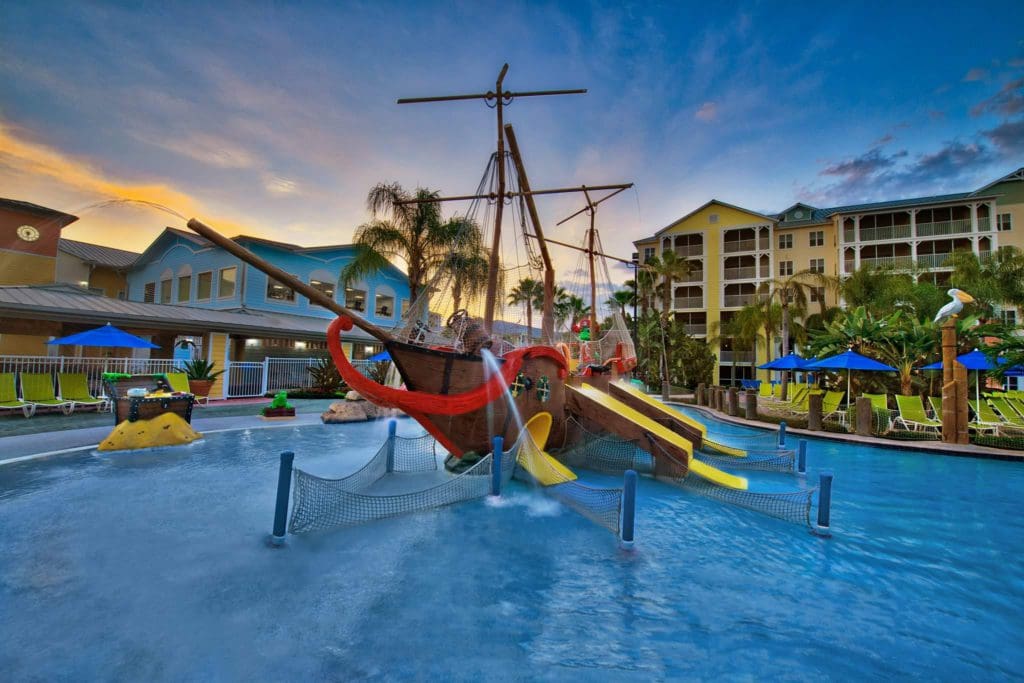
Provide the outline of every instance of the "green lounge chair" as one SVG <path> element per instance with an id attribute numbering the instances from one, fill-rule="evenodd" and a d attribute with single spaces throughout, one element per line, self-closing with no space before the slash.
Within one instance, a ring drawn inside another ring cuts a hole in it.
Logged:
<path id="1" fill-rule="evenodd" d="M 65 401 L 69 401 L 73 404 L 72 409 L 82 406 L 96 407 L 98 412 L 104 412 L 110 404 L 106 398 L 97 398 L 90 393 L 86 373 L 58 373 L 58 382 L 60 393 L 60 398 Z"/>
<path id="2" fill-rule="evenodd" d="M 65 415 L 71 414 L 75 405 L 69 401 L 58 399 L 55 394 L 52 376 L 48 373 L 20 373 L 22 396 L 25 401 L 32 404 L 36 407 L 57 408 Z"/>
<path id="3" fill-rule="evenodd" d="M 1016 427 L 1024 428 L 1024 419 L 1011 405 L 1005 397 L 993 396 L 989 396 L 988 400 L 993 409 L 1008 423 Z"/>
<path id="4" fill-rule="evenodd" d="M 14 373 L 0 373 L 0 410 L 8 411 L 21 410 L 25 418 L 31 418 L 35 412 L 35 405 L 18 399 Z"/>
<path id="5" fill-rule="evenodd" d="M 980 417 L 976 409 L 974 401 L 968 401 L 969 412 L 975 412 L 975 419 L 968 422 L 968 429 L 977 432 L 985 432 L 997 434 L 1000 428 L 1005 424 L 991 409 L 986 406 L 985 417 Z M 937 420 L 941 422 L 942 408 L 943 402 L 942 397 L 928 397 Z"/>
<path id="6" fill-rule="evenodd" d="M 180 372 L 169 372 L 164 375 L 172 391 L 190 394 L 192 393 L 190 388 L 187 374 Z M 194 405 L 202 406 L 201 401 L 209 402 L 209 397 L 194 395 Z"/>
<path id="7" fill-rule="evenodd" d="M 781 400 L 781 395 L 782 387 L 781 383 L 776 383 L 778 384 L 773 385 L 772 392 L 772 398 L 776 400 Z"/>
<path id="8" fill-rule="evenodd" d="M 997 431 L 1000 429 L 1013 429 L 1014 425 L 1000 417 L 984 399 L 980 401 L 969 400 L 970 411 L 974 412 L 975 420 L 968 425 L 973 426 L 980 431 Z"/>
<path id="9" fill-rule="evenodd" d="M 845 391 L 829 391 L 825 393 L 822 402 L 822 417 L 824 418 L 838 411 L 845 395 Z"/>
<path id="10" fill-rule="evenodd" d="M 870 399 L 873 409 L 877 410 L 888 411 L 888 394 L 875 394 L 863 393 L 860 397 L 868 398 Z"/>
<path id="11" fill-rule="evenodd" d="M 780 402 L 779 407 L 786 409 L 798 409 L 802 406 L 807 404 L 805 400 L 809 393 L 809 388 L 805 385 L 796 385 L 793 389 L 789 400 Z"/>
<path id="12" fill-rule="evenodd" d="M 938 432 L 941 428 L 941 422 L 928 417 L 921 401 L 918 396 L 905 396 L 897 394 L 895 397 L 899 414 L 893 423 L 898 424 L 911 431 L 930 430 Z"/>

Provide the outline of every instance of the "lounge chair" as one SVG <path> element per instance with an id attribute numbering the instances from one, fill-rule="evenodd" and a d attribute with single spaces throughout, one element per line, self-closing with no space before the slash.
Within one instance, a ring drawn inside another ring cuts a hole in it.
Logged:
<path id="1" fill-rule="evenodd" d="M 58 382 L 61 400 L 72 402 L 72 410 L 80 406 L 87 406 L 96 407 L 98 412 L 104 412 L 108 407 L 110 402 L 105 398 L 98 398 L 92 395 L 89 389 L 86 373 L 58 373 Z"/>
<path id="2" fill-rule="evenodd" d="M 969 412 L 973 411 L 975 415 L 975 419 L 968 422 L 968 429 L 977 432 L 985 432 L 997 434 L 1000 428 L 1006 425 L 988 406 L 984 406 L 985 410 L 984 416 L 981 416 L 976 409 L 974 401 L 968 400 Z M 941 423 L 942 407 L 943 402 L 941 397 L 937 397 L 931 396 L 929 400 L 937 420 Z"/>
<path id="3" fill-rule="evenodd" d="M 941 421 L 928 417 L 921 401 L 918 396 L 905 396 L 897 394 L 895 397 L 899 414 L 893 424 L 900 424 L 905 428 L 911 431 L 926 430 L 933 430 L 937 432 L 941 429 Z"/>
<path id="4" fill-rule="evenodd" d="M 775 400 L 782 401 L 781 397 L 782 385 L 781 383 L 777 383 L 773 385 L 772 392 L 772 398 Z"/>
<path id="5" fill-rule="evenodd" d="M 888 411 L 888 394 L 875 394 L 863 393 L 861 397 L 871 399 L 872 408 L 876 410 Z"/>
<path id="6" fill-rule="evenodd" d="M 74 409 L 74 402 L 63 400 L 57 398 L 54 389 L 53 379 L 50 373 L 20 373 L 22 396 L 23 400 L 34 405 L 37 409 L 41 407 L 50 408 L 58 408 L 65 415 L 71 414 Z"/>
<path id="7" fill-rule="evenodd" d="M 997 414 L 985 400 L 979 401 L 969 401 L 970 410 L 975 413 L 975 420 L 968 424 L 981 431 L 997 431 L 1001 429 L 1007 429 L 1016 431 L 1017 427 Z"/>
<path id="8" fill-rule="evenodd" d="M 0 410 L 5 411 L 21 410 L 25 418 L 30 418 L 35 412 L 35 405 L 18 399 L 14 373 L 0 373 Z"/>
<path id="9" fill-rule="evenodd" d="M 1024 428 L 1024 419 L 1012 406 L 1005 397 L 995 396 L 988 396 L 989 403 L 996 412 L 1008 423 L 1016 427 Z"/>
<path id="10" fill-rule="evenodd" d="M 802 406 L 806 406 L 806 399 L 809 394 L 809 387 L 805 385 L 797 385 L 793 388 L 788 400 L 779 402 L 779 407 L 786 409 L 798 409 Z"/>
<path id="11" fill-rule="evenodd" d="M 840 406 L 845 395 L 845 391 L 827 391 L 822 400 L 822 417 L 824 418 L 839 411 Z"/>
<path id="12" fill-rule="evenodd" d="M 164 374 L 172 391 L 190 394 L 192 393 L 189 385 L 187 373 L 175 372 L 169 372 Z M 203 406 L 202 400 L 208 403 L 210 397 L 194 395 L 194 405 Z"/>
<path id="13" fill-rule="evenodd" d="M 767 382 L 762 382 L 758 388 L 758 392 L 759 398 L 768 399 L 772 399 L 772 385 Z"/>

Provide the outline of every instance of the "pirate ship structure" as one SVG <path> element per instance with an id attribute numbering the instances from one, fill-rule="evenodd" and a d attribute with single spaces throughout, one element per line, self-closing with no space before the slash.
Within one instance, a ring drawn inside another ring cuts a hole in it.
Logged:
<path id="1" fill-rule="evenodd" d="M 634 345 L 622 316 L 612 308 L 609 325 L 601 325 L 598 279 L 611 284 L 606 259 L 594 221 L 599 204 L 630 187 L 631 183 L 532 190 L 513 126 L 504 122 L 504 108 L 517 98 L 585 93 L 581 90 L 512 92 L 502 88 L 508 65 L 503 66 L 493 91 L 475 94 L 398 100 L 399 104 L 482 99 L 497 112 L 497 146 L 475 194 L 451 197 L 419 197 L 410 203 L 470 201 L 466 224 L 475 228 L 477 214 L 483 210 L 482 224 L 491 230 L 486 289 L 478 315 L 460 305 L 466 298 L 451 293 L 461 291 L 459 268 L 438 268 L 432 281 L 416 293 L 405 317 L 390 331 L 373 324 L 316 289 L 268 263 L 194 218 L 188 224 L 191 229 L 338 316 L 327 329 L 328 348 L 344 380 L 365 398 L 381 405 L 399 408 L 419 422 L 457 459 L 470 452 L 487 454 L 496 435 L 513 444 L 521 432 L 523 424 L 542 411 L 552 414 L 550 443 L 566 445 L 582 433 L 569 434 L 567 418 L 589 431 L 616 434 L 652 452 L 655 473 L 678 480 L 689 474 L 693 449 L 701 446 L 703 434 L 673 411 L 654 405 L 608 380 L 628 376 L 635 363 Z M 556 337 L 554 308 L 556 291 L 555 272 L 547 243 L 577 249 L 583 256 L 588 284 L 590 340 L 569 343 Z M 517 346 L 496 333 L 496 312 L 503 300 L 501 292 L 502 275 L 521 274 L 542 271 L 541 343 L 535 343 L 528 328 L 525 343 Z M 360 373 L 344 354 L 338 334 L 355 325 L 384 344 L 405 386 L 397 388 L 376 383 Z M 535 197 L 578 192 L 587 200 L 583 208 L 559 223 L 585 213 L 591 219 L 582 246 L 546 239 L 535 202 Z M 513 264 L 501 257 L 510 245 L 526 254 L 524 263 Z M 517 229 L 502 231 L 506 207 Z M 720 473 L 727 487 L 741 481 Z"/>

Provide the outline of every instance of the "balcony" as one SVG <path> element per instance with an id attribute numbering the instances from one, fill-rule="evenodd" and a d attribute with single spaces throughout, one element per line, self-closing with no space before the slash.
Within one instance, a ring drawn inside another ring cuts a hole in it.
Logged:
<path id="1" fill-rule="evenodd" d="M 754 251 L 757 249 L 757 239 L 747 239 L 745 240 L 738 240 L 726 241 L 723 248 L 725 253 L 732 253 Z"/>
<path id="2" fill-rule="evenodd" d="M 947 266 L 947 261 L 954 254 L 950 253 L 940 253 L 936 254 L 919 254 L 917 258 L 918 265 L 923 268 L 938 268 Z"/>
<path id="3" fill-rule="evenodd" d="M 707 325 L 703 323 L 698 324 L 694 323 L 692 324 L 684 324 L 683 328 L 686 334 L 693 336 L 705 336 L 707 333 Z"/>
<path id="4" fill-rule="evenodd" d="M 719 361 L 722 363 L 751 363 L 755 362 L 755 356 L 753 352 L 747 351 L 723 350 L 719 352 Z"/>
<path id="5" fill-rule="evenodd" d="M 674 247 L 674 250 L 677 256 L 684 258 L 693 257 L 699 257 L 703 256 L 703 245 L 682 245 Z"/>
<path id="6" fill-rule="evenodd" d="M 691 271 L 683 277 L 674 281 L 684 283 L 699 283 L 704 281 L 704 274 L 703 270 L 697 270 L 695 271 Z"/>
<path id="7" fill-rule="evenodd" d="M 880 241 L 898 239 L 906 239 L 911 237 L 911 226 L 908 224 L 904 225 L 887 226 L 871 227 L 860 227 L 860 238 L 861 242 Z"/>
<path id="8" fill-rule="evenodd" d="M 956 220 L 925 223 L 917 223 L 916 228 L 918 237 L 949 235 L 971 233 L 972 228 L 970 219 L 960 219 Z M 980 230 L 981 219 L 979 219 L 979 228 Z M 985 221 L 987 225 L 987 219 Z"/>
<path id="9" fill-rule="evenodd" d="M 673 300 L 673 309 L 703 308 L 703 297 L 675 297 Z"/>
<path id="10" fill-rule="evenodd" d="M 724 280 L 730 280 L 753 279 L 757 278 L 757 270 L 756 266 L 747 266 L 745 267 L 728 267 L 724 268 Z"/>
<path id="11" fill-rule="evenodd" d="M 723 302 L 724 307 L 742 307 L 754 303 L 758 298 L 756 294 L 750 293 L 752 294 L 744 294 L 724 295 Z"/>

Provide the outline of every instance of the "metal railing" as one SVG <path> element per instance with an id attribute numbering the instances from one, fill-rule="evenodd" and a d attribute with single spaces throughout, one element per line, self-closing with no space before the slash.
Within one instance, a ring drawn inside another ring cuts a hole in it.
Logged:
<path id="1" fill-rule="evenodd" d="M 960 220 L 942 221 L 916 224 L 917 236 L 930 236 L 960 234 L 968 233 L 972 232 L 972 225 L 970 219 L 958 219 Z M 979 227 L 980 229 L 981 220 L 979 220 Z"/>
<path id="2" fill-rule="evenodd" d="M 753 279 L 757 278 L 757 266 L 748 266 L 746 267 L 728 267 L 724 268 L 724 280 Z"/>
<path id="3" fill-rule="evenodd" d="M 703 270 L 699 270 L 695 271 L 690 271 L 684 276 L 675 280 L 675 282 L 687 283 L 700 282 L 704 281 L 704 274 Z"/>
<path id="4" fill-rule="evenodd" d="M 947 253 L 929 254 L 918 254 L 917 258 L 917 262 L 920 267 L 929 268 L 937 268 L 947 266 L 947 262 L 953 255 L 952 251 Z"/>
<path id="5" fill-rule="evenodd" d="M 757 296 L 756 294 L 740 294 L 738 295 L 725 295 L 723 298 L 723 303 L 724 307 L 740 307 L 755 303 Z"/>
<path id="6" fill-rule="evenodd" d="M 683 325 L 684 331 L 688 334 L 694 336 L 701 336 L 707 334 L 707 324 L 702 323 L 700 324 L 695 323 L 691 324 L 688 323 Z"/>
<path id="7" fill-rule="evenodd" d="M 673 309 L 698 308 L 703 308 L 703 297 L 675 297 L 673 300 Z"/>
<path id="8" fill-rule="evenodd" d="M 703 255 L 703 245 L 687 245 L 683 246 L 677 246 L 673 248 L 677 256 L 682 257 L 699 257 Z"/>
<path id="9" fill-rule="evenodd" d="M 0 355 L 0 373 L 49 373 L 55 380 L 58 373 L 80 373 L 86 375 L 90 392 L 95 396 L 105 395 L 105 389 L 101 379 L 104 372 L 138 374 L 150 374 L 163 373 L 180 369 L 183 361 L 167 359 L 147 359 L 92 357 L 34 356 Z"/>
<path id="10" fill-rule="evenodd" d="M 903 225 L 868 227 L 860 226 L 860 241 L 877 241 L 897 239 L 905 239 L 911 237 L 911 228 L 910 223 Z"/>
<path id="11" fill-rule="evenodd" d="M 914 266 L 914 261 L 913 257 L 909 255 L 903 256 L 861 257 L 861 266 L 887 267 L 894 268 L 910 268 Z"/>
<path id="12" fill-rule="evenodd" d="M 755 359 L 755 353 L 748 351 L 723 350 L 719 352 L 719 361 L 725 363 L 753 363 Z"/>
<path id="13" fill-rule="evenodd" d="M 725 241 L 723 249 L 725 253 L 730 253 L 748 251 L 755 251 L 757 247 L 757 239 L 747 239 L 745 240 L 741 240 Z"/>

